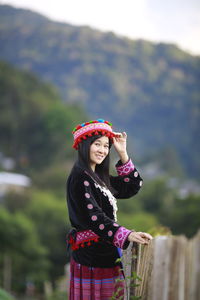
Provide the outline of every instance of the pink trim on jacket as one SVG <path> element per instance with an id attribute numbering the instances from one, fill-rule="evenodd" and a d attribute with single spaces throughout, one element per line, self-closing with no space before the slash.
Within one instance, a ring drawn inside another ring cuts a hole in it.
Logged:
<path id="1" fill-rule="evenodd" d="M 128 162 L 127 162 L 124 164 L 120 166 L 117 166 L 116 169 L 119 176 L 129 175 L 134 169 L 135 168 L 133 163 L 132 162 L 131 158 L 130 160 L 129 158 Z"/>
<path id="2" fill-rule="evenodd" d="M 76 250 L 80 248 L 81 247 L 90 246 L 91 244 L 91 242 L 98 242 L 99 238 L 100 237 L 91 230 L 83 230 L 85 231 L 81 231 L 77 232 L 75 240 L 70 234 L 68 243 L 71 244 L 72 250 Z"/>
<path id="3" fill-rule="evenodd" d="M 127 229 L 126 228 L 121 226 L 117 231 L 115 234 L 113 242 L 115 246 L 120 248 L 123 249 L 123 246 L 128 236 L 132 231 Z"/>

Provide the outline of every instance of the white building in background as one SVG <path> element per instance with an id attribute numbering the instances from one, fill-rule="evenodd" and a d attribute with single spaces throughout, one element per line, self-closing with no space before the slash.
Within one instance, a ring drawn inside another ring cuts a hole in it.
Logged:
<path id="1" fill-rule="evenodd" d="M 0 197 L 4 196 L 7 192 L 11 191 L 20 192 L 25 191 L 23 190 L 31 185 L 31 179 L 28 177 L 24 175 L 15 173 L 5 172 L 0 172 Z"/>
<path id="2" fill-rule="evenodd" d="M 1 151 L 0 154 L 0 167 L 3 169 L 7 171 L 11 171 L 15 166 L 15 160 L 13 158 L 4 156 L 4 155 Z"/>

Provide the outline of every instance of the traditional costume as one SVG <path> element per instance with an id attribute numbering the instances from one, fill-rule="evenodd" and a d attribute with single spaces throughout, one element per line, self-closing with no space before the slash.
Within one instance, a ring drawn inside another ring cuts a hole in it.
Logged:
<path id="1" fill-rule="evenodd" d="M 121 262 L 117 259 L 121 257 L 121 249 L 125 249 L 129 243 L 127 238 L 132 231 L 118 224 L 117 219 L 117 198 L 127 198 L 131 197 L 137 193 L 142 185 L 142 180 L 137 170 L 130 159 L 123 165 L 120 160 L 115 167 L 119 176 L 110 176 L 110 182 L 112 189 L 112 193 L 106 186 L 102 186 L 94 180 L 88 172 L 80 167 L 74 167 L 67 181 L 67 199 L 69 216 L 71 224 L 73 228 L 68 236 L 68 241 L 71 246 L 72 253 L 71 264 L 70 300 L 106 300 L 112 297 L 115 293 L 116 299 L 123 295 L 124 281 L 123 273 L 121 270 Z M 73 147 L 77 149 L 80 142 L 88 136 L 99 133 L 108 136 L 111 140 L 114 134 L 110 123 L 103 120 L 98 120 L 79 125 L 73 130 L 74 138 L 74 143 Z"/>

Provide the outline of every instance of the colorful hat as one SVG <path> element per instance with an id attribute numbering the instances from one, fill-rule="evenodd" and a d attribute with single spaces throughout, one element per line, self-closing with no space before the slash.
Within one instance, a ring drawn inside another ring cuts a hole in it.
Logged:
<path id="1" fill-rule="evenodd" d="M 73 148 L 78 149 L 78 146 L 81 141 L 86 139 L 91 136 L 100 134 L 104 135 L 108 137 L 112 140 L 112 139 L 114 136 L 114 134 L 112 130 L 112 123 L 109 122 L 102 119 L 98 119 L 96 120 L 95 120 L 83 123 L 78 125 L 73 129 L 72 133 L 74 136 L 74 141 Z"/>

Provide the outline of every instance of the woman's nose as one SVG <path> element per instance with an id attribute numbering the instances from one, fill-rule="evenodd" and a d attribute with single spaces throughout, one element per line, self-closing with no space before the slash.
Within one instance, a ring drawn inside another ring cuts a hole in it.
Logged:
<path id="1" fill-rule="evenodd" d="M 104 151 L 104 149 L 102 145 L 101 147 L 99 147 L 98 151 L 101 153 L 105 152 Z"/>

